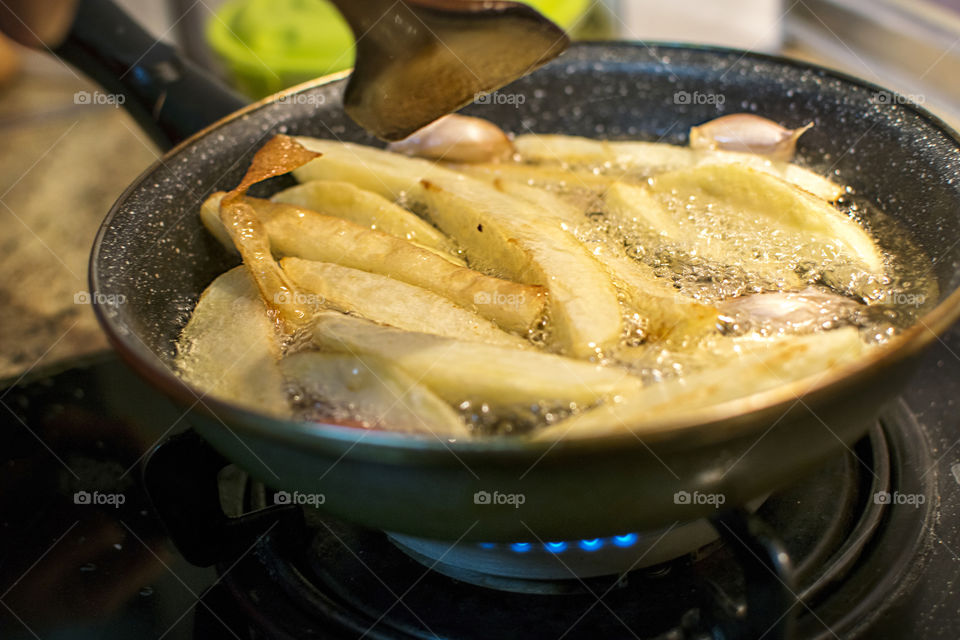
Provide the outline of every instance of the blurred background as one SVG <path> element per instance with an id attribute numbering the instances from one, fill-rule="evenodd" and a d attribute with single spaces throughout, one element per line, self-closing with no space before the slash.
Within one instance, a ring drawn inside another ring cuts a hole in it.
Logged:
<path id="1" fill-rule="evenodd" d="M 14 378 L 45 363 L 107 347 L 84 296 L 88 254 L 100 221 L 125 186 L 160 156 L 158 151 L 117 104 L 93 104 L 82 96 L 96 87 L 53 56 L 0 39 L 0 260 L 0 378 Z M 649 0 L 528 0 L 579 39 L 612 39 L 706 43 L 788 55 L 836 68 L 904 93 L 958 127 L 960 118 L 960 0 Z M 253 99 L 353 64 L 352 38 L 340 16 L 323 0 L 118 0 L 159 39 L 169 41 Z"/>

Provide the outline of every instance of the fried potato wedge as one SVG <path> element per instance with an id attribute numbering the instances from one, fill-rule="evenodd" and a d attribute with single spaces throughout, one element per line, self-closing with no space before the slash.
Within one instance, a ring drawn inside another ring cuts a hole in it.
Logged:
<path id="1" fill-rule="evenodd" d="M 540 208 L 500 193 L 484 184 L 471 181 L 471 184 L 453 183 L 453 191 L 433 183 L 426 183 L 426 198 L 431 214 L 440 226 L 456 237 L 471 258 L 482 255 L 485 249 L 492 248 L 485 261 L 503 265 L 520 280 L 543 284 L 548 292 L 555 339 L 565 353 L 587 358 L 615 346 L 622 335 L 622 315 L 615 288 L 601 266 L 572 234 L 563 229 L 559 221 Z M 493 242 L 483 239 L 484 235 L 496 237 Z"/>
<path id="2" fill-rule="evenodd" d="M 545 302 L 542 288 L 492 277 L 452 263 L 403 239 L 344 220 L 293 205 L 246 197 L 242 200 L 252 207 L 266 230 L 273 250 L 277 254 L 340 264 L 344 266 L 389 276 L 447 297 L 466 309 L 474 311 L 508 331 L 525 332 L 541 318 Z M 217 238 L 222 235 L 215 230 L 220 217 L 212 215 L 218 208 L 220 194 L 213 194 L 200 209 L 203 222 Z"/>
<path id="3" fill-rule="evenodd" d="M 466 267 L 467 265 L 465 260 L 457 255 L 455 255 L 446 251 L 437 249 L 427 245 L 423 245 L 414 241 L 410 241 L 413 245 L 426 250 L 434 254 L 455 265 L 462 267 Z"/>
<path id="4" fill-rule="evenodd" d="M 240 255 L 260 291 L 261 298 L 268 307 L 276 313 L 288 332 L 295 332 L 310 322 L 314 309 L 309 304 L 303 304 L 293 285 L 288 281 L 272 255 L 268 236 L 255 211 L 242 199 L 251 186 L 266 179 L 287 173 L 317 157 L 318 153 L 308 150 L 289 136 L 276 135 L 258 149 L 239 184 L 220 198 L 218 215 L 224 233 L 230 240 L 230 244 Z"/>
<path id="5" fill-rule="evenodd" d="M 468 177 L 419 159 L 403 157 L 385 151 L 302 137 L 300 142 L 309 149 L 322 152 L 323 156 L 295 171 L 296 178 L 304 180 L 336 176 L 389 197 L 425 202 L 431 222 L 456 240 L 466 254 L 470 264 L 504 273 L 520 281 L 544 286 L 548 292 L 555 337 L 561 349 L 577 356 L 591 356 L 618 343 L 622 330 L 622 317 L 615 290 L 602 268 L 584 249 L 576 238 L 562 228 L 558 219 L 537 206 L 502 193 L 488 183 Z"/>
<path id="6" fill-rule="evenodd" d="M 615 182 L 604 195 L 607 216 L 624 230 L 637 231 L 666 244 L 672 245 L 686 253 L 720 265 L 736 265 L 778 284 L 779 288 L 793 288 L 802 286 L 803 282 L 795 271 L 784 268 L 780 262 L 772 259 L 757 259 L 750 246 L 713 235 L 701 236 L 694 227 L 680 224 L 662 201 L 674 194 L 663 194 L 660 198 L 646 185 Z"/>
<path id="7" fill-rule="evenodd" d="M 644 332 L 650 337 L 675 343 L 685 343 L 715 329 L 719 313 L 716 308 L 683 295 L 668 282 L 656 276 L 651 267 L 628 258 L 612 246 L 595 242 L 583 242 L 591 256 L 607 270 L 616 289 L 623 294 L 628 305 L 640 315 Z M 556 216 L 572 229 L 585 221 L 586 216 L 574 206 L 551 192 L 519 183 L 506 181 L 494 181 L 498 189 L 536 205 Z M 664 224 L 670 221 L 663 207 L 647 190 L 632 186 L 628 188 L 642 191 L 650 202 L 650 211 L 661 212 L 666 219 Z M 630 201 L 630 207 L 642 204 L 641 199 Z"/>
<path id="8" fill-rule="evenodd" d="M 401 329 L 520 348 L 529 348 L 529 343 L 519 336 L 505 332 L 490 321 L 454 303 L 448 298 L 428 290 L 382 275 L 345 267 L 337 264 L 311 261 L 293 257 L 281 259 L 282 269 L 302 291 L 318 296 L 324 306 Z"/>
<path id="9" fill-rule="evenodd" d="M 652 268 L 622 255 L 618 255 L 609 247 L 597 244 L 591 244 L 591 253 L 609 272 L 615 285 L 623 294 L 628 305 L 640 315 L 642 328 L 649 337 L 678 345 L 686 344 L 716 330 L 719 312 L 715 307 L 698 301 L 682 294 L 668 282 L 656 276 Z"/>
<path id="10" fill-rule="evenodd" d="M 810 170 L 793 163 L 770 160 L 764 157 L 749 153 L 728 151 L 699 151 L 700 156 L 696 162 L 697 166 L 733 164 L 747 166 L 753 169 L 782 179 L 822 200 L 829 202 L 834 202 L 844 195 L 846 188 Z"/>
<path id="11" fill-rule="evenodd" d="M 617 402 L 610 401 L 533 433 L 532 438 L 539 440 L 551 440 L 602 436 L 630 432 L 643 436 L 649 425 L 682 416 L 684 413 L 767 390 L 809 377 L 811 385 L 830 368 L 851 362 L 860 356 L 866 347 L 853 326 L 824 333 L 775 339 L 728 340 L 727 357 L 719 357 L 708 369 L 677 379 L 668 380 L 620 395 Z"/>
<path id="12" fill-rule="evenodd" d="M 583 211 L 554 193 L 542 188 L 535 187 L 521 182 L 496 179 L 492 182 L 498 190 L 506 194 L 527 202 L 540 208 L 569 226 L 574 227 L 586 221 L 586 217 Z"/>
<path id="13" fill-rule="evenodd" d="M 454 250 L 454 245 L 445 235 L 419 217 L 380 195 L 360 188 L 348 182 L 338 181 L 316 180 L 292 187 L 272 195 L 271 201 L 296 205 L 328 215 L 340 218 L 408 240 L 422 246 L 446 252 Z"/>
<path id="14" fill-rule="evenodd" d="M 669 213 L 664 205 L 651 191 L 648 186 L 618 182 L 612 183 L 604 195 L 607 214 L 612 220 L 623 226 L 641 225 L 646 232 L 654 236 L 659 236 L 669 242 L 688 245 L 697 248 L 700 254 L 709 247 L 698 246 L 696 235 L 681 226 Z"/>
<path id="15" fill-rule="evenodd" d="M 716 308 L 699 302 L 682 294 L 668 282 L 658 277 L 649 266 L 628 258 L 612 246 L 595 242 L 583 242 L 591 256 L 607 270 L 616 288 L 623 294 L 628 305 L 639 314 L 644 331 L 650 337 L 677 343 L 686 343 L 715 329 L 719 313 Z M 546 190 L 516 182 L 498 180 L 493 183 L 499 190 L 536 205 L 556 216 L 564 223 L 574 229 L 587 220 L 584 213 L 562 198 Z M 661 204 L 646 190 L 635 185 L 628 188 L 641 191 L 650 202 L 650 210 L 661 213 L 666 219 L 664 223 L 671 222 Z M 631 208 L 643 204 L 641 199 L 630 199 Z"/>
<path id="16" fill-rule="evenodd" d="M 675 343 L 686 343 L 716 329 L 719 312 L 715 307 L 701 303 L 680 293 L 672 284 L 657 276 L 651 267 L 627 257 L 609 245 L 593 242 L 584 242 L 591 256 L 608 270 L 616 288 L 623 294 L 628 305 L 640 315 L 644 332 L 650 337 Z M 587 220 L 583 212 L 562 198 L 544 189 L 515 182 L 497 180 L 493 183 L 498 189 L 536 205 L 556 216 L 574 229 Z M 670 221 L 663 207 L 647 190 L 631 186 L 629 188 L 643 191 L 650 204 L 649 210 L 666 217 L 664 224 Z M 643 205 L 642 199 L 630 201 L 631 206 Z"/>
<path id="17" fill-rule="evenodd" d="M 816 173 L 792 163 L 776 161 L 754 154 L 733 151 L 699 150 L 662 143 L 640 142 L 614 142 L 559 135 L 520 135 L 513 142 L 523 161 L 532 163 L 609 166 L 606 173 L 617 179 L 629 174 L 649 176 L 664 172 L 707 165 L 740 164 L 779 177 L 824 200 L 833 202 L 845 192 L 843 187 Z"/>
<path id="18" fill-rule="evenodd" d="M 410 332 L 375 324 L 366 320 L 333 312 L 320 312 L 314 328 L 314 342 L 326 350 L 374 355 L 395 364 L 449 402 L 480 401 L 496 408 L 545 402 L 592 404 L 610 394 L 636 389 L 642 383 L 621 370 L 606 368 L 584 361 L 532 350 L 519 350 L 507 347 Z"/>
<path id="19" fill-rule="evenodd" d="M 302 183 L 318 180 L 345 181 L 394 201 L 406 202 L 420 191 L 420 181 L 433 170 L 443 168 L 429 161 L 407 157 L 363 145 L 308 137 L 298 137 L 297 141 L 310 150 L 320 153 L 322 162 L 305 164 L 292 172 L 295 178 Z"/>
<path id="20" fill-rule="evenodd" d="M 660 174 L 650 179 L 652 193 L 662 197 L 674 197 L 684 201 L 694 198 L 704 201 L 724 205 L 716 209 L 716 215 L 731 215 L 723 213 L 725 209 L 735 213 L 735 218 L 749 223 L 756 219 L 771 229 L 779 229 L 800 234 L 816 247 L 821 255 L 844 254 L 861 262 L 869 273 L 883 273 L 883 257 L 870 235 L 855 221 L 822 200 L 775 176 L 737 164 L 704 166 Z"/>
<path id="21" fill-rule="evenodd" d="M 694 161 L 689 149 L 663 143 L 637 142 L 616 142 L 556 134 L 525 134 L 515 137 L 515 148 L 523 161 L 545 165 L 604 166 L 607 162 L 611 171 L 626 170 L 641 172 L 647 175 L 669 169 L 690 166 Z"/>
<path id="22" fill-rule="evenodd" d="M 290 417 L 291 413 L 281 373 L 277 365 L 280 351 L 276 325 L 269 315 L 252 277 L 243 265 L 226 272 L 213 281 L 202 294 L 177 343 L 176 366 L 184 380 L 212 397 L 276 417 Z"/>
<path id="23" fill-rule="evenodd" d="M 611 175 L 597 175 L 591 171 L 570 169 L 551 166 L 506 162 L 504 163 L 490 163 L 451 165 L 458 171 L 488 181 L 500 180 L 520 183 L 537 187 L 578 188 L 597 190 L 603 190 L 618 177 Z"/>
<path id="24" fill-rule="evenodd" d="M 465 424 L 449 404 L 397 367 L 376 357 L 313 352 L 302 352 L 283 359 L 279 365 L 285 377 L 309 398 L 321 402 L 327 407 L 334 407 L 334 413 L 326 419 L 360 422 L 364 427 L 395 431 L 431 434 L 442 439 L 467 437 L 469 433 Z"/>

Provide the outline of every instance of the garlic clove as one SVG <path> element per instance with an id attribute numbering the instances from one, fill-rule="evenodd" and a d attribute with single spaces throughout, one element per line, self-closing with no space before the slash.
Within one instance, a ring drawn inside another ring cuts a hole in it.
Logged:
<path id="1" fill-rule="evenodd" d="M 788 161 L 792 159 L 795 153 L 797 139 L 812 126 L 812 122 L 796 129 L 788 129 L 769 119 L 750 113 L 740 113 L 723 116 L 690 129 L 690 147 L 694 149 L 707 150 L 720 150 L 746 152 L 766 156 L 773 160 Z"/>
<path id="2" fill-rule="evenodd" d="M 488 120 L 455 114 L 451 114 L 442 117 L 400 141 L 388 144 L 388 150 L 399 153 L 437 160 L 460 163 L 489 162 L 504 159 L 512 155 L 514 151 L 512 143 L 504 131 Z"/>
<path id="3" fill-rule="evenodd" d="M 766 335 L 809 333 L 840 327 L 851 323 L 863 305 L 842 296 L 814 288 L 808 288 L 800 291 L 760 293 L 726 300 L 718 305 L 728 325 L 735 325 L 741 330 Z"/>

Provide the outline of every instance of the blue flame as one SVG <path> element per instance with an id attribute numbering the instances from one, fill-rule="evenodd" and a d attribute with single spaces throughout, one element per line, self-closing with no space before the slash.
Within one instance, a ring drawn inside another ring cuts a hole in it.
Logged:
<path id="1" fill-rule="evenodd" d="M 637 533 L 631 533 L 623 535 L 616 536 L 612 539 L 615 546 L 622 547 L 629 547 L 634 545 L 637 541 L 639 537 Z"/>
<path id="2" fill-rule="evenodd" d="M 585 551 L 594 551 L 599 549 L 603 547 L 603 540 L 599 538 L 592 539 L 584 539 L 579 541 L 578 546 Z"/>
<path id="3" fill-rule="evenodd" d="M 576 542 L 556 541 L 542 543 L 542 549 L 553 554 L 558 554 L 570 550 L 572 545 L 576 545 L 580 550 L 588 552 L 596 551 L 609 544 L 621 548 L 628 548 L 634 546 L 639 540 L 639 533 L 629 533 L 606 538 L 582 539 Z M 533 544 L 526 541 L 508 544 L 509 549 L 516 553 L 526 553 L 532 550 Z M 494 543 L 484 542 L 477 545 L 483 549 L 494 549 L 503 547 Z"/>

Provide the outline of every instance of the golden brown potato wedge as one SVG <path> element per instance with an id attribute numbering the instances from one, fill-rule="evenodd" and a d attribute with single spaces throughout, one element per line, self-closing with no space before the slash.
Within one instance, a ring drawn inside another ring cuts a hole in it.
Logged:
<path id="1" fill-rule="evenodd" d="M 295 178 L 302 183 L 317 180 L 332 180 L 349 182 L 363 189 L 376 193 L 405 206 L 420 190 L 419 182 L 434 169 L 443 169 L 433 163 L 422 159 L 408 158 L 379 149 L 351 143 L 307 137 L 300 137 L 296 139 L 307 148 L 322 154 L 318 161 L 309 163 L 293 171 Z"/>
<path id="2" fill-rule="evenodd" d="M 642 328 L 647 336 L 656 340 L 670 342 L 676 346 L 689 344 L 716 330 L 719 313 L 712 305 L 704 304 L 684 295 L 669 282 L 656 276 L 651 267 L 614 252 L 610 247 L 592 243 L 590 252 L 609 272 L 615 285 L 624 295 L 626 303 L 640 315 Z"/>
<path id="3" fill-rule="evenodd" d="M 572 234 L 562 228 L 562 223 L 537 207 L 500 193 L 481 183 L 469 184 L 453 183 L 454 192 L 434 183 L 426 183 L 426 198 L 431 214 L 443 228 L 455 236 L 471 258 L 483 257 L 486 263 L 503 265 L 520 280 L 543 284 L 548 291 L 555 342 L 567 353 L 581 357 L 594 356 L 615 346 L 622 335 L 622 316 L 615 289 L 603 269 Z"/>
<path id="4" fill-rule="evenodd" d="M 745 166 L 734 164 L 704 166 L 660 174 L 650 180 L 652 193 L 663 198 L 676 198 L 680 202 L 697 199 L 702 202 L 718 203 L 713 215 L 728 217 L 732 223 L 747 224 L 761 224 L 773 231 L 778 229 L 798 234 L 820 255 L 842 254 L 861 262 L 869 273 L 883 273 L 883 257 L 870 235 L 855 221 L 824 201 L 775 176 Z M 722 244 L 720 250 L 727 251 L 728 247 Z"/>
<path id="5" fill-rule="evenodd" d="M 314 330 L 314 340 L 321 348 L 333 351 L 374 355 L 395 364 L 451 403 L 480 401 L 496 408 L 547 402 L 592 404 L 609 395 L 637 388 L 641 382 L 622 370 L 603 367 L 584 361 L 532 350 L 519 350 L 507 347 L 400 330 L 334 312 L 320 312 Z"/>
<path id="6" fill-rule="evenodd" d="M 558 346 L 573 355 L 590 356 L 615 345 L 622 334 L 622 317 L 615 290 L 600 265 L 592 259 L 575 237 L 562 228 L 559 220 L 537 206 L 502 193 L 488 183 L 468 177 L 419 159 L 403 157 L 384 151 L 322 140 L 299 138 L 303 145 L 324 155 L 294 172 L 298 179 L 305 180 L 335 176 L 390 197 L 426 203 L 428 216 L 435 225 L 455 239 L 466 254 L 470 264 L 497 271 L 519 281 L 543 285 L 549 293 L 550 310 Z"/>
<path id="7" fill-rule="evenodd" d="M 545 189 L 532 186 L 516 181 L 496 179 L 492 182 L 498 190 L 506 194 L 534 205 L 573 228 L 584 222 L 586 217 L 583 211 L 559 196 Z M 561 223 L 561 228 L 567 229 Z"/>
<path id="8" fill-rule="evenodd" d="M 564 189 L 578 189 L 601 190 L 617 179 L 617 175 L 607 174 L 601 175 L 585 170 L 566 169 L 547 165 L 535 165 L 512 162 L 508 163 L 489 163 L 452 165 L 458 171 L 488 181 L 500 180 L 520 183 L 537 187 L 548 187 Z"/>
<path id="9" fill-rule="evenodd" d="M 380 195 L 357 187 L 349 182 L 318 180 L 298 185 L 276 193 L 270 199 L 275 202 L 288 203 L 331 216 L 342 218 L 363 226 L 378 230 L 436 250 L 449 252 L 455 249 L 453 243 L 442 233 L 419 217 Z"/>
<path id="10" fill-rule="evenodd" d="M 345 419 L 352 423 L 359 422 L 365 427 L 396 431 L 431 434 L 444 440 L 467 437 L 469 433 L 464 422 L 450 406 L 435 394 L 391 363 L 372 356 L 314 352 L 295 353 L 281 361 L 280 366 L 286 378 L 308 397 L 335 409 L 328 419 Z"/>
<path id="11" fill-rule="evenodd" d="M 718 265 L 735 265 L 777 284 L 778 288 L 791 288 L 803 286 L 803 282 L 795 271 L 784 267 L 779 261 L 771 259 L 757 259 L 751 245 L 726 236 L 715 234 L 700 234 L 697 228 L 667 209 L 663 202 L 671 198 L 678 200 L 689 195 L 687 191 L 673 193 L 668 189 L 659 194 L 653 192 L 648 185 L 615 182 L 604 195 L 607 217 L 628 234 L 640 233 L 640 243 L 648 249 L 660 243 L 672 246 L 692 257 L 698 257 Z"/>
<path id="12" fill-rule="evenodd" d="M 819 334 L 781 338 L 774 340 L 730 340 L 727 358 L 719 358 L 706 370 L 644 387 L 640 390 L 619 394 L 619 401 L 611 401 L 535 432 L 532 438 L 540 440 L 593 437 L 630 432 L 641 435 L 653 425 L 701 408 L 768 390 L 793 381 L 810 378 L 810 385 L 815 384 L 818 375 L 829 369 L 855 360 L 866 348 L 855 328 L 849 327 Z"/>
<path id="13" fill-rule="evenodd" d="M 282 269 L 300 289 L 321 298 L 324 306 L 401 329 L 521 348 L 529 348 L 529 342 L 519 336 L 503 331 L 490 321 L 456 304 L 448 298 L 428 290 L 382 275 L 359 270 L 332 263 L 319 262 L 293 257 L 281 259 Z"/>
<path id="14" fill-rule="evenodd" d="M 659 236 L 668 242 L 686 245 L 697 250 L 701 256 L 705 250 L 709 253 L 709 247 L 703 247 L 703 243 L 699 243 L 695 233 L 680 225 L 674 217 L 670 215 L 663 203 L 653 194 L 647 185 L 614 182 L 604 194 L 607 216 L 624 228 L 639 227 L 651 236 Z"/>
<path id="15" fill-rule="evenodd" d="M 674 343 L 686 343 L 716 329 L 718 310 L 682 294 L 669 282 L 658 277 L 649 266 L 626 257 L 622 251 L 614 248 L 614 243 L 604 244 L 587 241 L 583 243 L 595 260 L 605 267 L 618 290 L 622 292 L 628 305 L 640 315 L 640 322 L 647 336 L 659 340 L 667 340 Z M 532 203 L 558 217 L 564 223 L 575 230 L 587 217 L 576 207 L 549 191 L 515 182 L 495 181 L 494 185 L 504 192 Z M 658 212 L 665 217 L 664 225 L 671 222 L 662 206 L 648 191 L 639 187 L 629 186 L 630 189 L 641 190 L 649 203 L 651 213 Z M 630 201 L 631 208 L 644 205 L 644 198 L 635 198 Z"/>
<path id="16" fill-rule="evenodd" d="M 671 144 L 643 142 L 615 142 L 555 134 L 526 134 L 517 136 L 515 143 L 516 149 L 522 160 L 526 162 L 550 165 L 570 165 L 576 167 L 605 167 L 614 171 L 627 170 L 643 173 L 647 175 L 668 169 L 691 166 L 693 157 L 689 149 Z"/>
<path id="17" fill-rule="evenodd" d="M 514 140 L 517 151 L 525 161 L 534 163 L 609 166 L 608 172 L 614 177 L 622 177 L 626 174 L 649 176 L 664 172 L 707 165 L 726 164 L 739 164 L 779 177 L 824 200 L 834 202 L 845 192 L 843 187 L 809 170 L 792 163 L 775 161 L 755 154 L 729 151 L 699 150 L 662 143 L 640 142 L 610 142 L 560 135 L 521 135 Z"/>
<path id="18" fill-rule="evenodd" d="M 291 413 L 282 376 L 277 365 L 280 349 L 276 325 L 270 318 L 252 277 L 243 265 L 225 272 L 212 282 L 202 294 L 178 341 L 176 361 L 178 372 L 186 381 L 207 394 L 224 401 L 231 402 L 248 409 L 278 417 L 290 417 Z"/>
<path id="19" fill-rule="evenodd" d="M 525 332 L 541 318 L 545 302 L 542 287 L 517 283 L 493 277 L 453 264 L 431 252 L 418 247 L 400 238 L 293 205 L 247 197 L 243 200 L 255 210 L 269 236 L 271 247 L 276 254 L 339 264 L 349 267 L 389 276 L 447 297 L 463 307 L 474 311 L 509 331 Z M 220 218 L 214 216 L 221 194 L 213 194 L 203 205 L 201 213 L 204 223 L 218 237 L 222 236 L 215 230 Z"/>
<path id="20" fill-rule="evenodd" d="M 219 199 L 217 216 L 222 227 L 221 231 L 230 241 L 230 246 L 238 251 L 258 288 L 262 299 L 267 306 L 276 313 L 288 332 L 294 333 L 309 323 L 315 309 L 305 302 L 285 276 L 271 253 L 269 239 L 255 211 L 243 198 L 250 187 L 259 182 L 286 173 L 316 157 L 318 153 L 306 149 L 292 138 L 284 135 L 276 135 L 259 148 L 238 185 Z"/>

